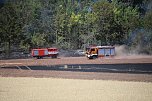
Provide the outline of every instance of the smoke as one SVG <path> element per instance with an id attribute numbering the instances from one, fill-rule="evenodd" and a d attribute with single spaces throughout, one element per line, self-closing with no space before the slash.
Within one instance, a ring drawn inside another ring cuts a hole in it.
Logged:
<path id="1" fill-rule="evenodd" d="M 125 45 L 117 46 L 119 45 L 115 46 L 115 50 L 116 56 L 124 56 L 128 55 L 128 51 L 126 50 L 128 50 L 126 46 Z"/>
<path id="2" fill-rule="evenodd" d="M 116 45 L 115 48 L 116 56 L 140 56 L 138 55 L 142 56 L 140 55 L 147 55 L 143 53 L 141 53 L 141 49 L 142 50 L 140 46 L 133 47 L 129 47 L 125 45 Z"/>

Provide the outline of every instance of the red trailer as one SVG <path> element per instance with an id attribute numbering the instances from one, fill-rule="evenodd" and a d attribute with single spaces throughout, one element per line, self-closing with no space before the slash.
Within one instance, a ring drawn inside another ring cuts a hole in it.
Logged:
<path id="1" fill-rule="evenodd" d="M 31 51 L 32 56 L 37 58 L 38 59 L 45 57 L 48 57 L 57 58 L 58 54 L 58 49 L 56 48 L 40 48 L 38 49 L 32 49 L 32 53 Z"/>

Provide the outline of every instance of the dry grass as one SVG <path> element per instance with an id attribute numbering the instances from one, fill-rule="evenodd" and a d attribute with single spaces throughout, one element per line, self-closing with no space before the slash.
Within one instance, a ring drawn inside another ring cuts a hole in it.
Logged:
<path id="1" fill-rule="evenodd" d="M 8 77 L 10 78 L 0 77 L 0 101 L 152 101 L 152 83 L 140 82 L 111 81 L 99 80 L 80 80 L 64 79 L 44 78 L 16 78 Z"/>

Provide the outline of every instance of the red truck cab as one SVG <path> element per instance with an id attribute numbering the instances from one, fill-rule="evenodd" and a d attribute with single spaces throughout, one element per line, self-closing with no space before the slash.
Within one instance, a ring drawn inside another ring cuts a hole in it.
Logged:
<path id="1" fill-rule="evenodd" d="M 58 54 L 58 49 L 56 48 L 40 48 L 36 49 L 32 49 L 31 54 L 32 56 L 37 58 L 38 59 L 45 57 L 48 57 L 57 58 Z"/>

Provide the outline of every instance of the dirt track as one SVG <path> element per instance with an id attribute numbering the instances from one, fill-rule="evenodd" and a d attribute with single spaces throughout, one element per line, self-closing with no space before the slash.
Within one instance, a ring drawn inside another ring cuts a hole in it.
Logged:
<path id="1" fill-rule="evenodd" d="M 47 58 L 41 59 L 29 58 L 31 59 L 14 59 L 4 60 L 0 60 L 0 66 L 13 66 L 17 65 L 20 66 L 24 65 L 29 66 L 40 65 L 44 66 L 45 65 L 56 65 L 73 64 L 115 64 L 132 63 L 152 63 L 152 56 L 122 56 L 124 57 L 120 57 L 108 58 L 109 57 L 104 58 L 100 58 L 92 60 L 90 60 L 85 57 L 60 57 L 56 59 Z"/>
<path id="2" fill-rule="evenodd" d="M 5 77 L 45 77 L 61 78 L 80 79 L 99 79 L 110 80 L 114 80 L 137 81 L 141 81 L 152 82 L 152 75 L 150 74 L 138 74 L 120 73 L 115 73 L 91 72 L 81 72 L 63 71 L 46 71 L 36 70 L 38 71 L 32 70 L 28 70 L 10 69 L 2 69 L 1 67 L 0 72 L 0 76 Z M 61 57 L 57 59 L 50 59 L 48 58 L 44 59 L 40 59 L 38 60 L 33 58 L 31 59 L 18 59 L 4 60 L 0 60 L 0 66 L 2 67 L 9 66 L 37 66 L 35 65 L 44 66 L 55 65 L 80 64 L 121 64 L 126 63 L 124 64 L 133 63 L 152 63 L 152 57 L 150 56 L 128 56 L 126 57 L 105 58 L 101 58 L 93 60 L 89 60 L 84 57 Z"/>

